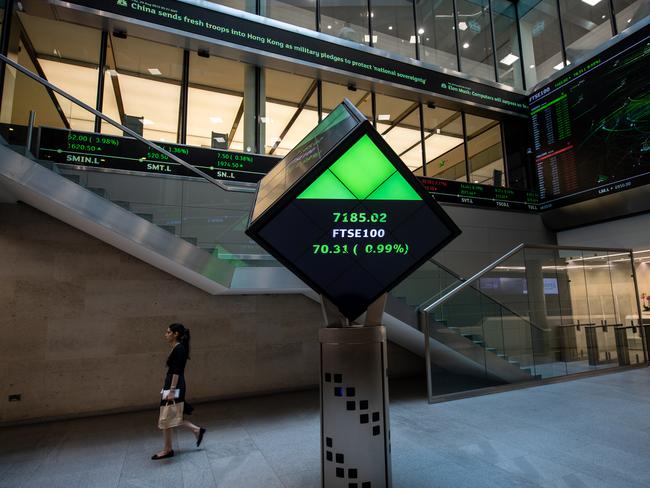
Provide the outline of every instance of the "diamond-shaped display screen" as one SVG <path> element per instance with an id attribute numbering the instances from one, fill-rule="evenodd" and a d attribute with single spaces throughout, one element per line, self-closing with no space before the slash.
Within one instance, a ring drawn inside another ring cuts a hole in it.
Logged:
<path id="1" fill-rule="evenodd" d="M 260 218 L 252 222 L 248 233 L 272 254 L 313 288 L 331 300 L 347 318 L 353 319 L 359 316 L 373 301 L 400 281 L 459 233 L 458 229 L 434 200 L 420 187 L 418 182 L 367 121 L 364 121 L 341 142 L 338 148 L 326 155 Z"/>

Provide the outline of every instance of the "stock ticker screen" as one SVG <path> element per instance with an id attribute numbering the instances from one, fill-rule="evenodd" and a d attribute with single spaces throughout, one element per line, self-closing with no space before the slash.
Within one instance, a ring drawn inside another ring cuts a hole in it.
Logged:
<path id="1" fill-rule="evenodd" d="M 562 206 L 620 191 L 650 182 L 650 39 L 646 29 L 644 34 L 627 39 L 596 57 L 591 59 L 531 95 L 531 116 L 536 177 L 539 193 L 541 210 Z"/>
<path id="2" fill-rule="evenodd" d="M 316 291 L 324 295 L 336 305 L 344 316 L 352 320 L 359 316 L 375 300 L 398 283 L 459 233 L 459 229 L 384 141 L 367 120 L 350 105 L 343 104 L 325 119 L 320 126 L 291 152 L 261 181 L 247 234 L 255 240 Z"/>

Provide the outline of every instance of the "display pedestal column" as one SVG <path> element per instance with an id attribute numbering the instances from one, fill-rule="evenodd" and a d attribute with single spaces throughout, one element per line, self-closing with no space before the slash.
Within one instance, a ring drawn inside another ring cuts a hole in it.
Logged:
<path id="1" fill-rule="evenodd" d="M 388 386 L 386 372 L 386 335 L 384 326 L 366 326 L 362 327 L 330 327 L 319 330 L 321 356 L 321 437 L 322 459 L 322 488 L 391 488 Z"/>

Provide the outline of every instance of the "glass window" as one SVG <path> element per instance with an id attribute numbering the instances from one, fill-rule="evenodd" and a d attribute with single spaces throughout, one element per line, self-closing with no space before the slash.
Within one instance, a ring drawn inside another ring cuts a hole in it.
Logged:
<path id="1" fill-rule="evenodd" d="M 590 0 L 589 2 L 570 0 L 560 0 L 560 7 L 567 60 L 572 62 L 600 45 L 612 36 L 611 25 L 609 14 L 608 2 Z"/>
<path id="2" fill-rule="evenodd" d="M 285 155 L 307 135 L 318 123 L 317 100 L 317 85 L 315 80 L 266 68 L 265 72 L 266 94 L 266 114 L 261 123 L 265 123 L 266 139 L 265 153 L 277 155 Z"/>
<path id="3" fill-rule="evenodd" d="M 457 12 L 461 71 L 471 75 L 490 80 L 495 80 L 494 57 L 492 46 L 492 35 L 488 0 L 456 0 Z"/>
<path id="4" fill-rule="evenodd" d="M 297 26 L 315 30 L 316 26 L 316 4 L 315 0 L 266 0 L 266 10 L 261 12 L 262 15 Z"/>
<path id="5" fill-rule="evenodd" d="M 458 70 L 456 47 L 456 40 L 454 28 L 453 0 L 442 0 L 435 2 L 428 0 L 416 0 L 416 10 L 417 26 L 420 45 L 420 59 L 425 62 L 456 70 Z"/>
<path id="6" fill-rule="evenodd" d="M 321 0 L 320 4 L 321 20 L 321 31 L 328 34 L 344 39 L 364 44 L 369 44 L 368 31 L 368 4 L 366 0 L 351 0 L 347 1 L 342 5 L 338 0 Z"/>
<path id="7" fill-rule="evenodd" d="M 180 82 L 182 75 L 182 64 L 183 50 L 130 36 L 124 39 L 111 35 L 107 55 L 108 69 L 106 73 L 104 92 L 104 113 L 137 132 L 141 131 L 145 138 L 156 141 L 171 142 L 177 141 L 180 94 Z M 118 134 L 118 130 L 107 124 L 102 124 L 102 133 Z"/>
<path id="8" fill-rule="evenodd" d="M 562 52 L 560 28 L 559 26 L 556 0 L 544 0 L 539 2 L 532 0 L 521 0 L 519 4 L 520 26 L 526 84 L 529 89 L 538 82 L 543 80 L 564 67 Z"/>
<path id="9" fill-rule="evenodd" d="M 422 164 L 421 151 L 413 151 L 414 147 L 420 148 L 421 138 L 419 118 L 419 102 L 415 102 L 379 94 L 376 97 L 377 121 L 377 130 L 389 145 L 411 170 L 421 168 Z M 407 153 L 411 156 L 408 160 L 404 157 Z"/>
<path id="10" fill-rule="evenodd" d="M 37 63 L 49 81 L 92 107 L 96 105 L 96 96 L 98 81 L 98 69 L 101 34 L 98 30 L 20 13 L 19 17 L 30 46 L 24 46 L 21 52 L 22 56 L 31 58 L 29 64 L 36 68 Z M 87 131 L 92 131 L 94 127 L 94 116 L 90 113 L 62 96 L 54 94 L 63 114 L 72 129 Z M 37 113 L 37 120 L 40 126 L 44 124 L 41 115 Z M 13 28 L 19 28 L 17 23 Z"/>
<path id="11" fill-rule="evenodd" d="M 187 144 L 192 145 L 226 149 L 243 150 L 243 106 L 244 64 L 216 57 L 204 58 L 192 52 L 190 58 L 189 75 L 187 138 Z"/>
<path id="12" fill-rule="evenodd" d="M 466 115 L 467 144 L 470 170 L 470 182 L 496 186 L 505 186 L 504 163 L 500 125 L 498 121 L 472 115 Z"/>
<path id="13" fill-rule="evenodd" d="M 492 0 L 493 20 L 495 33 L 496 51 L 496 60 L 498 72 L 498 81 L 518 88 L 523 89 L 519 43 L 516 21 L 516 10 L 514 4 L 508 0 Z"/>
<path id="14" fill-rule="evenodd" d="M 323 118 L 346 98 L 352 103 L 371 121 L 373 117 L 372 110 L 371 93 L 363 90 L 352 90 L 345 86 L 327 82 L 323 82 L 322 87 L 323 92 L 322 96 L 323 110 Z"/>
<path id="15" fill-rule="evenodd" d="M 613 0 L 614 11 L 616 20 L 617 30 L 620 32 L 650 15 L 650 0 Z"/>
<path id="16" fill-rule="evenodd" d="M 431 105 L 423 107 L 425 152 L 427 161 L 426 172 L 427 176 L 455 180 L 466 181 L 466 170 L 464 144 L 461 113 Z M 423 174 L 420 170 L 415 174 Z"/>
<path id="17" fill-rule="evenodd" d="M 248 0 L 207 0 L 208 2 L 222 5 L 240 10 L 247 11 L 253 13 L 255 8 L 255 3 Z"/>
<path id="18" fill-rule="evenodd" d="M 373 45 L 378 48 L 408 57 L 415 58 L 417 53 L 415 51 L 416 41 L 414 29 L 413 8 L 412 0 L 396 0 L 385 4 L 376 2 L 372 4 Z"/>

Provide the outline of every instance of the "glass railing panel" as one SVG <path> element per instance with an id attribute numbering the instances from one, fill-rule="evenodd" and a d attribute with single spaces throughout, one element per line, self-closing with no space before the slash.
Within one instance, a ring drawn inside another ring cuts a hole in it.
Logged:
<path id="1" fill-rule="evenodd" d="M 636 297 L 636 289 L 632 278 L 634 273 L 632 256 L 628 253 L 609 252 L 608 259 L 612 293 L 615 307 L 615 324 L 628 325 L 638 324 L 638 309 Z"/>
<path id="2" fill-rule="evenodd" d="M 460 278 L 434 261 L 432 260 L 426 262 L 419 268 L 400 283 L 390 293 L 395 297 L 404 299 L 409 306 L 414 308 L 419 306 L 424 302 L 440 295 L 446 290 L 450 289 L 462 282 Z"/>
<path id="3" fill-rule="evenodd" d="M 524 317 L 528 317 L 529 312 L 528 299 L 526 292 L 526 274 L 525 257 L 523 251 L 519 251 L 497 266 L 491 269 L 480 277 L 473 285 L 480 289 L 481 291 L 512 311 Z"/>
<path id="4" fill-rule="evenodd" d="M 604 323 L 613 324 L 617 322 L 615 305 L 612 290 L 612 283 L 609 268 L 609 256 L 607 251 L 593 251 L 589 250 L 582 253 L 582 267 L 585 278 L 585 285 L 591 322 L 598 324 Z"/>
<path id="5" fill-rule="evenodd" d="M 0 132 L 4 144 L 24 155 L 31 111 L 36 115 L 29 157 L 101 197 L 180 237 L 212 254 L 216 258 L 235 266 L 280 266 L 265 251 L 251 241 L 244 233 L 254 195 L 249 187 L 246 191 L 231 191 L 217 186 L 201 178 L 169 175 L 149 171 L 148 164 L 161 164 L 180 166 L 161 151 L 132 139 L 88 132 L 69 132 L 70 122 L 60 106 L 60 95 L 14 68 L 6 68 L 10 72 L 15 88 L 3 98 L 2 124 Z M 132 170 L 127 171 L 101 167 L 106 158 L 124 156 L 114 150 L 127 141 L 130 149 L 144 156 L 131 161 Z M 55 136 L 57 147 L 37 146 L 41 128 L 51 132 L 54 128 L 62 131 Z M 94 120 L 95 114 L 79 106 L 77 111 L 86 110 L 88 120 Z M 68 156 L 80 157 L 86 161 L 74 160 Z M 102 120 L 102 126 L 109 123 Z M 166 143 L 159 142 L 162 148 Z"/>
<path id="6" fill-rule="evenodd" d="M 538 371 L 537 351 L 534 346 L 536 341 L 535 330 L 527 320 L 511 312 L 504 308 L 501 309 L 502 318 L 503 354 L 502 358 L 509 363 L 530 374 L 530 379 L 534 379 L 536 375 L 543 374 Z"/>

